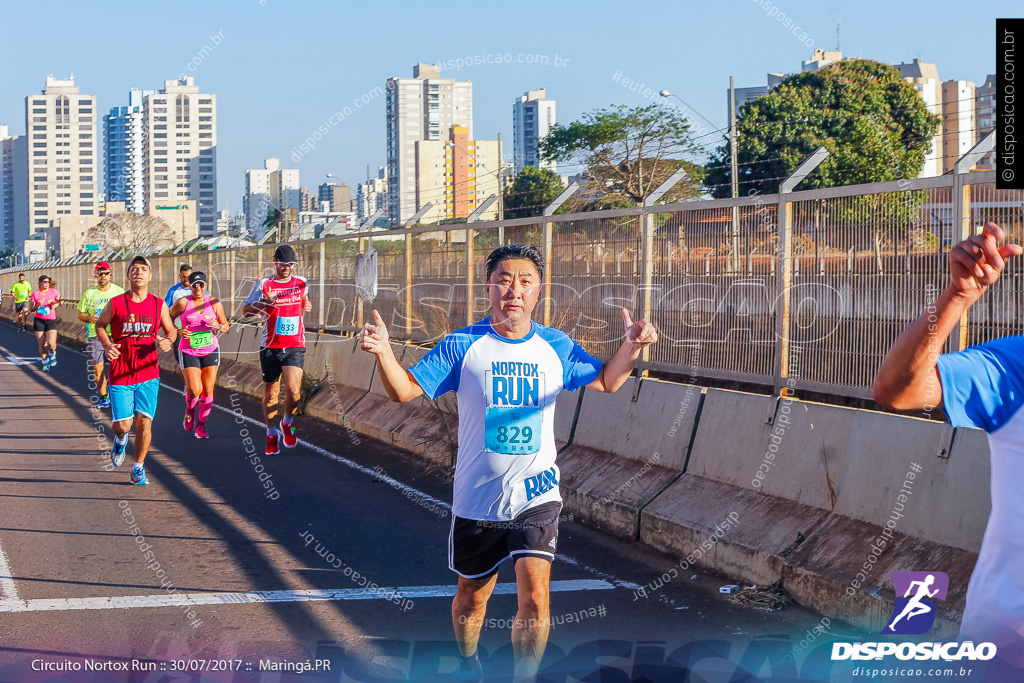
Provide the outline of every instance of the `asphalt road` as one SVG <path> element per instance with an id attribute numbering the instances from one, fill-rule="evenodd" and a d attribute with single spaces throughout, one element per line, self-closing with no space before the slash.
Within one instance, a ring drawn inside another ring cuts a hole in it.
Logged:
<path id="1" fill-rule="evenodd" d="M 148 465 L 149 487 L 129 485 L 129 461 L 116 471 L 109 463 L 110 415 L 92 404 L 85 356 L 62 347 L 58 367 L 46 375 L 35 361 L 35 338 L 0 324 L 0 681 L 300 681 L 297 669 L 320 666 L 300 678 L 312 681 L 452 680 L 456 662 L 449 607 L 455 581 L 446 564 L 451 482 L 415 459 L 382 444 L 311 419 L 298 418 L 300 446 L 275 457 L 262 456 L 264 434 L 256 401 L 219 389 L 205 442 L 182 430 L 181 379 L 165 372 Z M 678 560 L 610 537 L 564 518 L 552 577 L 554 626 L 542 670 L 544 681 L 731 681 L 852 680 L 850 662 L 832 665 L 822 634 L 791 662 L 792 647 L 822 623 L 822 616 L 794 605 L 770 613 L 735 604 L 717 590 L 730 579 L 691 570 L 642 597 L 635 589 L 653 581 Z M 514 574 L 506 562 L 492 599 L 480 646 L 488 680 L 508 680 L 511 668 L 509 629 L 515 611 Z M 851 628 L 831 621 L 832 638 L 863 637 Z M 249 437 L 261 460 L 249 460 Z"/>

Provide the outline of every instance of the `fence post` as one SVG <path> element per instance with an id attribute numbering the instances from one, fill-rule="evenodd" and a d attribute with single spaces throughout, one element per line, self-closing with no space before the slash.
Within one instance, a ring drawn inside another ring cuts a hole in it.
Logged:
<path id="1" fill-rule="evenodd" d="M 643 200 L 641 217 L 642 235 L 641 256 L 643 265 L 642 302 L 642 315 L 637 317 L 644 320 L 651 321 L 653 310 L 653 298 L 654 240 L 653 205 L 676 184 L 689 176 L 684 168 L 679 168 L 673 174 L 648 196 Z M 640 364 L 646 364 L 650 362 L 650 346 L 643 348 Z M 648 372 L 645 368 L 638 376 L 647 376 Z"/>
<path id="2" fill-rule="evenodd" d="M 829 154 L 825 147 L 820 147 L 780 184 L 778 199 L 778 268 L 780 292 L 776 299 L 782 303 L 781 310 L 776 310 L 775 362 L 773 375 L 774 395 L 781 398 L 788 395 L 788 387 L 783 385 L 789 376 L 790 346 L 791 289 L 793 273 L 792 244 L 792 202 L 788 201 L 788 195 L 792 193 L 794 187 L 819 165 Z"/>
<path id="3" fill-rule="evenodd" d="M 551 325 L 552 311 L 551 288 L 551 274 L 553 258 L 553 223 L 547 219 L 567 200 L 583 186 L 579 183 L 573 182 L 550 204 L 544 208 L 542 214 L 545 219 L 542 225 L 544 263 L 545 267 L 544 286 L 544 300 L 543 323 L 546 327 Z"/>
<path id="4" fill-rule="evenodd" d="M 467 271 L 466 280 L 467 290 L 466 299 L 467 303 L 466 320 L 466 326 L 473 325 L 474 308 L 473 289 L 473 266 L 475 230 L 467 225 L 466 230 L 466 249 Z"/>
<path id="5" fill-rule="evenodd" d="M 229 274 L 230 298 L 229 300 L 229 306 L 230 305 L 228 316 L 233 315 L 236 307 L 236 255 L 237 249 L 230 249 Z"/>
<path id="6" fill-rule="evenodd" d="M 953 173 L 952 217 L 952 230 L 957 242 L 967 239 L 971 236 L 972 228 L 970 216 L 970 186 L 966 179 L 970 170 L 986 154 L 995 148 L 995 131 L 992 131 L 955 162 Z M 955 345 L 954 351 L 967 349 L 968 317 L 968 310 L 965 308 L 951 335 Z"/>
<path id="7" fill-rule="evenodd" d="M 323 332 L 325 324 L 326 307 L 325 300 L 325 280 L 326 270 L 325 266 L 326 254 L 326 243 L 322 239 L 319 244 L 319 287 L 318 320 L 319 333 Z"/>
<path id="8" fill-rule="evenodd" d="M 362 297 L 358 295 L 357 300 L 357 327 L 361 329 L 364 324 L 364 307 Z M 360 254 L 364 253 L 365 242 L 363 237 L 359 237 L 357 243 L 357 254 Z"/>
<path id="9" fill-rule="evenodd" d="M 412 233 L 408 232 L 405 235 L 405 252 L 404 256 L 405 268 L 405 317 L 406 321 L 405 326 L 406 340 L 410 339 L 412 331 L 412 315 L 413 311 L 412 294 L 412 251 L 413 247 L 412 238 Z"/>

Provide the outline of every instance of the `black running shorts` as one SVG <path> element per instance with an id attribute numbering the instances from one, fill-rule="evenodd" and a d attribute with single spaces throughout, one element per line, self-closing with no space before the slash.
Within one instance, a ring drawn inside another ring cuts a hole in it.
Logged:
<path id="1" fill-rule="evenodd" d="M 262 348 L 259 353 L 259 357 L 264 383 L 273 383 L 280 379 L 283 367 L 288 366 L 303 368 L 305 347 L 291 347 L 289 348 Z"/>
<path id="2" fill-rule="evenodd" d="M 501 562 L 508 557 L 515 559 L 526 556 L 531 556 L 553 561 L 557 543 L 558 524 L 562 503 L 557 501 L 542 504 L 524 511 L 512 521 L 493 521 L 465 519 L 454 515 L 449 543 L 449 569 L 466 578 L 486 578 L 496 572 Z"/>

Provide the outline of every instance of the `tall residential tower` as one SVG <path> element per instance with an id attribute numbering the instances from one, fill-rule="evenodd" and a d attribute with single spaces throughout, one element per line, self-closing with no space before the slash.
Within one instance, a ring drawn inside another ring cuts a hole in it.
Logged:
<path id="1" fill-rule="evenodd" d="M 216 94 L 201 94 L 192 76 L 175 80 L 167 80 L 162 91 L 143 97 L 145 139 L 144 150 L 145 202 L 146 212 L 155 214 L 160 207 L 174 204 L 182 200 L 193 200 L 197 202 L 199 236 L 211 236 L 216 234 L 217 217 L 216 156 L 217 133 Z M 190 239 L 190 235 L 175 235 L 175 239 Z"/>
<path id="2" fill-rule="evenodd" d="M 527 166 L 545 168 L 557 173 L 556 163 L 552 161 L 541 161 L 538 152 L 539 144 L 556 122 L 556 109 L 555 100 L 546 98 L 546 88 L 541 88 L 536 91 L 528 91 L 514 102 L 513 111 L 514 139 L 514 167 L 516 176 Z"/>
<path id="3" fill-rule="evenodd" d="M 387 132 L 388 204 L 389 217 L 392 225 L 399 225 L 418 211 L 420 206 L 417 202 L 417 143 L 421 141 L 443 141 L 449 138 L 451 126 L 462 126 L 468 130 L 468 139 L 472 139 L 472 82 L 441 78 L 440 66 L 419 63 L 413 69 L 413 78 L 392 77 L 387 82 L 386 119 Z"/>

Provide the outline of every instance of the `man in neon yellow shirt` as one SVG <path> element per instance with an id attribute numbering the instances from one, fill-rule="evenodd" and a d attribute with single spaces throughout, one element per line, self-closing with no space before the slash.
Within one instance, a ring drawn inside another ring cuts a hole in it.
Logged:
<path id="1" fill-rule="evenodd" d="M 25 273 L 20 273 L 18 281 L 13 284 L 11 290 L 11 294 L 14 298 L 19 331 L 23 332 L 28 331 L 27 324 L 28 315 L 30 311 L 29 300 L 32 289 L 31 285 L 26 280 Z"/>
<path id="2" fill-rule="evenodd" d="M 94 383 L 99 394 L 99 407 L 104 408 L 110 406 L 105 373 L 105 352 L 97 336 L 95 323 L 100 314 L 112 298 L 126 292 L 123 288 L 111 282 L 111 271 L 109 263 L 104 261 L 96 263 L 95 270 L 97 285 L 86 290 L 81 296 L 78 307 L 78 319 L 87 323 L 87 353 L 93 368 Z"/>

